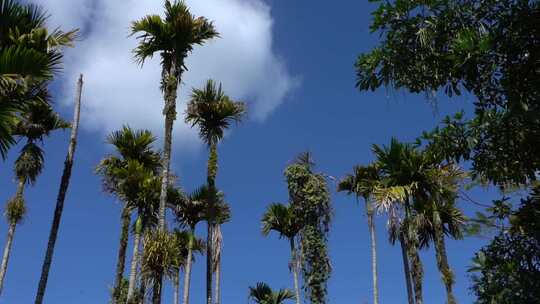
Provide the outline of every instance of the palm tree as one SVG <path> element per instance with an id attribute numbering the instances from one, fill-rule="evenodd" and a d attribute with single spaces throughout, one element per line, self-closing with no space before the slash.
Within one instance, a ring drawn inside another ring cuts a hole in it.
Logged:
<path id="1" fill-rule="evenodd" d="M 249 287 L 249 299 L 253 300 L 256 304 L 281 304 L 288 300 L 294 300 L 295 298 L 294 294 L 291 290 L 287 289 L 281 289 L 275 293 L 266 283 L 259 282 L 255 287 Z"/>
<path id="2" fill-rule="evenodd" d="M 130 216 L 133 205 L 127 200 L 125 190 L 119 187 L 124 184 L 118 175 L 120 169 L 127 167 L 129 161 L 136 161 L 141 164 L 146 168 L 156 173 L 160 169 L 161 162 L 159 154 L 152 150 L 152 146 L 156 139 L 149 130 L 139 130 L 135 131 L 128 126 L 124 126 L 121 130 L 111 133 L 107 138 L 107 142 L 115 147 L 117 155 L 110 155 L 101 161 L 95 172 L 102 176 L 104 188 L 106 192 L 114 194 L 123 201 L 123 208 L 121 214 L 121 231 L 113 293 L 113 302 L 117 302 L 124 271 L 129 232 Z"/>
<path id="3" fill-rule="evenodd" d="M 165 130 L 163 156 L 163 166 L 159 214 L 159 228 L 165 230 L 165 214 L 167 189 L 169 184 L 169 174 L 173 124 L 176 117 L 176 108 L 177 88 L 181 80 L 182 74 L 186 69 L 184 61 L 195 45 L 202 45 L 205 41 L 218 36 L 213 24 L 203 17 L 196 17 L 190 13 L 189 9 L 183 1 L 171 1 L 165 0 L 165 18 L 163 19 L 158 15 L 148 15 L 137 21 L 133 22 L 131 27 L 132 35 L 136 35 L 140 42 L 134 52 L 139 64 L 143 65 L 146 59 L 150 58 L 159 52 L 161 56 L 162 71 L 161 88 L 164 94 L 165 105 L 163 111 L 165 118 Z"/>
<path id="4" fill-rule="evenodd" d="M 180 224 L 188 227 L 190 232 L 193 237 L 189 239 L 188 250 L 186 258 L 185 272 L 183 294 L 183 303 L 188 304 L 189 300 L 191 276 L 193 257 L 193 252 L 196 239 L 194 237 L 197 224 L 204 220 L 205 210 L 209 195 L 207 186 L 203 185 L 187 196 L 177 190 L 169 194 L 173 205 L 172 208 L 176 217 L 176 221 Z"/>
<path id="5" fill-rule="evenodd" d="M 263 235 L 267 236 L 272 230 L 278 232 L 280 237 L 284 237 L 289 240 L 291 253 L 291 262 L 289 266 L 293 273 L 293 276 L 296 299 L 296 303 L 300 304 L 301 300 L 300 295 L 299 278 L 299 259 L 295 243 L 295 239 L 298 235 L 302 227 L 299 220 L 298 220 L 292 207 L 277 203 L 272 203 L 267 209 L 262 219 L 262 229 Z"/>
<path id="6" fill-rule="evenodd" d="M 54 73 L 61 69 L 62 49 L 67 46 L 72 46 L 72 42 L 76 36 L 76 31 L 63 32 L 58 29 L 51 31 L 46 28 L 47 14 L 41 7 L 31 4 L 22 4 L 18 1 L 8 0 L 0 0 L 0 148 L 0 157 L 5 158 L 7 150 L 15 143 L 12 132 L 17 122 L 17 113 L 23 112 L 25 106 L 35 101 L 48 102 L 46 91 L 47 84 L 53 77 Z"/>
<path id="7" fill-rule="evenodd" d="M 6 273 L 16 226 L 23 218 L 26 210 L 23 192 L 26 184 L 34 184 L 42 171 L 44 164 L 44 152 L 40 146 L 39 143 L 54 130 L 69 128 L 69 124 L 60 118 L 47 103 L 36 102 L 29 105 L 19 119 L 13 130 L 13 134 L 17 137 L 26 139 L 26 143 L 21 150 L 20 154 L 15 163 L 15 174 L 17 181 L 17 190 L 15 196 L 8 201 L 6 208 L 6 217 L 9 223 L 8 234 L 0 268 L 0 293 L 1 293 Z"/>
<path id="8" fill-rule="evenodd" d="M 370 235 L 371 241 L 372 269 L 373 291 L 374 304 L 378 304 L 378 290 L 377 267 L 376 235 L 375 230 L 375 226 L 373 218 L 374 214 L 374 210 L 370 200 L 380 180 L 377 168 L 373 165 L 369 166 L 356 166 L 354 169 L 354 173 L 348 175 L 341 180 L 338 185 L 338 191 L 345 191 L 349 194 L 354 193 L 357 197 L 361 197 L 364 199 L 368 222 L 368 227 Z"/>
<path id="9" fill-rule="evenodd" d="M 208 210 L 211 212 L 218 209 L 214 208 L 216 192 L 215 180 L 217 173 L 217 144 L 223 138 L 225 129 L 228 129 L 233 122 L 240 122 L 245 113 L 245 104 L 240 102 L 235 102 L 228 97 L 224 92 L 221 85 L 217 86 L 214 81 L 208 80 L 203 89 L 194 89 L 187 107 L 185 121 L 193 126 L 198 126 L 201 139 L 206 143 L 209 149 L 208 171 L 207 180 L 210 197 Z M 214 262 L 211 252 L 215 250 L 213 242 L 213 231 L 218 223 L 216 221 L 216 214 L 209 213 L 208 216 L 207 255 L 207 304 L 213 304 L 212 299 L 212 266 Z"/>
<path id="10" fill-rule="evenodd" d="M 62 215 L 65 198 L 69 184 L 73 164 L 80 118 L 80 112 L 83 78 L 82 73 L 78 80 L 73 122 L 71 126 L 71 131 L 70 140 L 62 174 L 53 220 L 50 232 L 45 256 L 36 296 L 35 304 L 41 304 L 43 301 L 53 254 Z"/>

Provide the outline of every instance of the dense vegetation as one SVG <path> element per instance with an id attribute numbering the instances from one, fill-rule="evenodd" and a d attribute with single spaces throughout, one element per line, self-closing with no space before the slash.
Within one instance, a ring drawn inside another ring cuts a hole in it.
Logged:
<path id="1" fill-rule="evenodd" d="M 540 2 L 525 0 L 432 0 L 373 0 L 379 5 L 374 14 L 370 29 L 380 35 L 379 45 L 357 58 L 357 87 L 361 92 L 386 87 L 424 94 L 432 102 L 437 102 L 437 94 L 456 96 L 465 92 L 475 97 L 474 113 L 460 112 L 446 118 L 432 130 L 419 134 L 416 143 L 406 143 L 393 138 L 388 145 L 372 145 L 373 163 L 354 165 L 352 172 L 339 179 L 337 189 L 364 201 L 370 240 L 373 303 L 380 303 L 375 216 L 386 217 L 389 242 L 400 246 L 408 304 L 422 304 L 424 300 L 424 266 L 419 252 L 432 246 L 448 304 L 458 303 L 454 292 L 455 278 L 446 244 L 447 239 L 459 240 L 468 235 L 489 232 L 495 236 L 471 260 L 471 292 L 477 296 L 476 303 L 536 303 L 540 297 L 540 187 L 537 179 L 540 166 L 540 90 Z M 222 224 L 231 220 L 231 208 L 216 183 L 218 171 L 218 148 L 226 131 L 243 120 L 247 111 L 246 103 L 231 99 L 218 81 L 208 80 L 203 87 L 192 89 L 183 118 L 186 123 L 197 130 L 208 151 L 206 181 L 192 193 L 187 193 L 179 186 L 177 177 L 170 169 L 173 124 L 177 118 L 176 104 L 186 60 L 196 46 L 219 37 L 219 29 L 206 18 L 193 16 L 184 2 L 165 0 L 164 16 L 149 15 L 131 23 L 131 31 L 139 43 L 133 51 L 139 65 L 159 53 L 162 70 L 159 86 L 163 94 L 164 133 L 162 150 L 155 148 L 157 137 L 148 130 L 135 130 L 127 125 L 106 137 L 114 152 L 104 156 L 94 172 L 102 179 L 103 190 L 122 202 L 119 243 L 115 270 L 111 269 L 110 303 L 161 303 L 164 280 L 172 282 L 175 303 L 190 303 L 192 266 L 197 255 L 206 255 L 206 304 L 221 304 Z M 0 0 L 0 157 L 5 161 L 9 150 L 20 144 L 21 148 L 13 165 L 16 183 L 13 197 L 6 202 L 5 214 L 8 225 L 6 243 L 0 266 L 0 293 L 8 272 L 9 259 L 17 225 L 26 217 L 24 190 L 35 183 L 43 169 L 45 151 L 42 144 L 57 129 L 72 129 L 52 226 L 35 303 L 43 302 L 75 153 L 83 76 L 79 79 L 73 123 L 68 123 L 54 111 L 48 89 L 62 67 L 63 49 L 71 46 L 77 37 L 77 30 L 65 31 L 47 28 L 47 13 L 37 6 L 14 0 Z M 332 270 L 328 239 L 333 217 L 329 176 L 317 171 L 311 153 L 302 153 L 283 170 L 289 197 L 287 203 L 271 203 L 261 218 L 263 236 L 275 232 L 289 244 L 293 289 L 285 288 L 275 291 L 265 283 L 259 282 L 248 290 L 249 300 L 262 304 L 276 304 L 291 301 L 321 304 L 332 302 L 327 286 Z M 463 193 L 476 184 L 491 185 L 506 194 L 474 218 L 467 218 L 457 204 Z M 516 189 L 525 189 L 530 195 L 513 204 Z M 206 240 L 198 239 L 195 229 L 206 222 Z M 128 245 L 131 240 L 133 249 L 128 260 Z M 181 273 L 185 284 L 180 288 Z"/>

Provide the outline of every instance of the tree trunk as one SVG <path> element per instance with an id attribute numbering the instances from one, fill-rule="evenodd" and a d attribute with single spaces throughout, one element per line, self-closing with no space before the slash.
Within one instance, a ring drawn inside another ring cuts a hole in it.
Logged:
<path id="1" fill-rule="evenodd" d="M 163 274 L 159 274 L 156 278 L 153 288 L 152 301 L 153 304 L 161 304 L 161 294 L 162 288 Z"/>
<path id="2" fill-rule="evenodd" d="M 218 223 L 214 227 L 213 235 L 214 239 L 213 245 L 215 250 L 215 254 L 213 256 L 214 261 L 215 283 L 215 294 L 214 296 L 216 304 L 220 304 L 221 300 L 221 260 L 222 242 L 222 238 L 221 227 Z"/>
<path id="3" fill-rule="evenodd" d="M 75 107 L 74 112 L 74 118 L 72 127 L 69 147 L 65 162 L 55 209 L 53 221 L 50 233 L 43 265 L 35 301 L 35 304 L 42 304 L 46 288 L 50 268 L 52 261 L 54 250 L 63 210 L 65 198 L 68 189 L 73 163 L 75 150 L 76 146 L 80 115 L 80 109 L 83 81 L 83 77 L 81 73 L 78 82 Z"/>
<path id="4" fill-rule="evenodd" d="M 414 289 L 415 299 L 416 304 L 423 304 L 423 268 L 422 263 L 420 257 L 418 253 L 418 249 L 416 244 L 412 244 L 414 245 L 409 246 L 410 254 L 410 259 L 412 267 L 412 277 Z"/>
<path id="5" fill-rule="evenodd" d="M 122 213 L 121 217 L 122 223 L 118 254 L 116 270 L 115 279 L 113 298 L 113 303 L 116 303 L 116 299 L 118 298 L 120 289 L 120 285 L 122 281 L 125 265 L 127 247 L 129 235 L 130 215 L 129 210 L 125 204 Z"/>
<path id="6" fill-rule="evenodd" d="M 7 265 L 8 263 L 12 245 L 13 240 L 16 226 L 16 225 L 15 221 L 9 224 L 9 225 L 6 243 L 3 254 L 0 270 L 0 294 L 2 293 L 3 285 L 7 269 Z"/>
<path id="7" fill-rule="evenodd" d="M 300 304 L 301 301 L 299 284 L 298 273 L 299 272 L 297 260 L 297 255 L 296 248 L 294 242 L 294 238 L 290 238 L 291 260 L 291 269 L 293 273 L 293 277 L 294 283 L 295 292 L 296 304 Z"/>
<path id="8" fill-rule="evenodd" d="M 174 69 L 172 68 L 166 72 L 166 75 L 164 81 L 165 86 L 164 90 L 165 94 L 164 98 L 165 100 L 165 105 L 163 110 L 163 114 L 165 117 L 165 127 L 163 157 L 163 167 L 158 217 L 159 229 L 164 230 L 166 229 L 165 219 L 165 215 L 167 196 L 167 190 L 169 183 L 169 175 L 171 156 L 172 134 L 174 121 L 176 118 L 176 108 L 177 88 L 178 80 L 174 75 Z"/>
<path id="9" fill-rule="evenodd" d="M 4 250 L 2 260 L 0 267 L 0 295 L 3 290 L 3 286 L 7 270 L 7 266 L 8 264 L 15 231 L 17 223 L 23 218 L 13 218 L 8 220 L 10 221 L 8 231 L 8 233 Z M 23 196 L 25 181 L 24 179 L 20 179 L 18 183 L 17 189 L 15 197 L 16 199 L 23 200 Z"/>
<path id="10" fill-rule="evenodd" d="M 449 265 L 447 257 L 444 236 L 441 225 L 436 223 L 435 232 L 435 248 L 437 263 L 438 268 L 441 274 L 443 282 L 445 286 L 447 295 L 447 304 L 456 304 L 456 300 L 453 294 L 454 275 Z"/>
<path id="11" fill-rule="evenodd" d="M 174 296 L 173 303 L 175 304 L 179 304 L 179 287 L 180 283 L 179 278 L 180 274 L 181 273 L 177 272 L 174 277 Z"/>
<path id="12" fill-rule="evenodd" d="M 407 290 L 407 292 L 408 304 L 414 304 L 413 293 L 411 279 L 411 275 L 410 271 L 409 260 L 407 252 L 407 246 L 408 246 L 404 236 L 402 232 L 400 232 L 399 237 L 399 239 L 401 247 L 403 262 L 404 268 L 404 272 Z"/>
<path id="13" fill-rule="evenodd" d="M 206 286 L 206 292 L 207 304 L 213 304 L 212 297 L 212 288 L 213 284 L 212 267 L 213 263 L 212 252 L 213 248 L 212 243 L 212 239 L 213 235 L 212 226 L 211 222 L 208 222 L 207 229 L 207 253 Z"/>
<path id="14" fill-rule="evenodd" d="M 141 232 L 142 228 L 141 220 L 142 219 L 138 218 L 136 224 L 134 241 L 132 259 L 131 263 L 129 281 L 127 299 L 127 303 L 132 303 L 135 292 L 136 286 L 137 271 L 139 259 L 139 245 L 141 236 Z"/>
<path id="15" fill-rule="evenodd" d="M 191 277 L 192 260 L 193 250 L 193 245 L 195 234 L 195 230 L 193 226 L 191 229 L 191 234 L 189 243 L 188 248 L 188 254 L 186 259 L 185 276 L 184 281 L 183 300 L 183 304 L 188 304 L 189 302 L 190 285 Z"/>
<path id="16" fill-rule="evenodd" d="M 369 233 L 370 231 L 371 245 L 372 267 L 373 293 L 373 298 L 374 304 L 378 304 L 379 301 L 378 296 L 378 286 L 377 263 L 377 257 L 376 240 L 375 225 L 373 219 L 373 210 L 369 203 L 369 200 L 365 199 L 366 205 Z"/>

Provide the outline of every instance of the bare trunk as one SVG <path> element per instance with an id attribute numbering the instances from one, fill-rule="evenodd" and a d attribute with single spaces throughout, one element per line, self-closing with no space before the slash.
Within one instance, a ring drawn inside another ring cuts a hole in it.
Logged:
<path id="1" fill-rule="evenodd" d="M 13 219 L 7 219 L 10 221 L 8 231 L 8 233 L 4 250 L 1 264 L 0 269 L 0 295 L 3 290 L 3 286 L 7 270 L 7 266 L 8 264 L 15 231 L 17 223 L 22 219 L 20 218 L 15 218 Z M 23 200 L 23 195 L 25 183 L 25 179 L 20 179 L 18 183 L 17 190 L 15 195 L 16 199 Z"/>
<path id="2" fill-rule="evenodd" d="M 129 227 L 130 221 L 129 210 L 125 204 L 121 216 L 122 223 L 118 254 L 116 270 L 115 279 L 113 298 L 113 303 L 116 303 L 116 299 L 118 298 L 120 290 L 120 285 L 122 281 L 125 265 L 127 247 L 129 235 Z"/>
<path id="3" fill-rule="evenodd" d="M 407 243 L 404 237 L 403 233 L 400 232 L 399 237 L 399 239 L 401 247 L 403 262 L 404 268 L 404 272 L 407 290 L 407 292 L 408 304 L 414 304 L 413 292 L 412 288 L 411 277 L 409 262 L 409 260 L 407 252 Z"/>
<path id="4" fill-rule="evenodd" d="M 216 304 L 220 304 L 221 300 L 221 260 L 222 242 L 222 238 L 221 227 L 218 223 L 214 227 L 213 235 L 214 239 L 213 245 L 215 250 L 213 257 L 214 261 L 215 283 L 215 294 L 214 296 Z"/>
<path id="5" fill-rule="evenodd" d="M 50 233 L 45 256 L 35 301 L 35 304 L 42 304 L 45 292 L 56 241 L 62 215 L 66 193 L 68 189 L 73 163 L 75 150 L 76 146 L 80 115 L 80 109 L 83 81 L 83 77 L 81 73 L 78 82 L 74 115 L 69 147 L 65 162 L 55 209 L 53 221 Z"/>
<path id="6" fill-rule="evenodd" d="M 132 303 L 135 292 L 136 285 L 137 271 L 139 259 L 139 246 L 141 235 L 140 227 L 136 227 L 137 230 L 135 234 L 134 241 L 132 259 L 131 263 L 129 281 L 127 299 L 127 303 Z M 136 225 L 140 225 L 139 219 L 138 222 Z"/>
<path id="7" fill-rule="evenodd" d="M 189 302 L 190 285 L 191 277 L 192 260 L 193 250 L 193 245 L 195 234 L 195 230 L 193 227 L 191 230 L 192 235 L 190 237 L 189 245 L 188 250 L 188 254 L 186 260 L 185 276 L 184 281 L 183 300 L 183 304 L 188 304 Z"/>
<path id="8" fill-rule="evenodd" d="M 443 282 L 445 286 L 447 295 L 447 304 L 456 304 L 456 300 L 453 294 L 454 275 L 449 265 L 447 257 L 444 236 L 441 225 L 437 225 L 435 229 L 435 248 L 437 263 L 438 268 L 441 274 Z"/>
<path id="9" fill-rule="evenodd" d="M 177 272 L 174 277 L 174 296 L 173 303 L 175 304 L 179 304 L 179 287 L 180 283 L 179 278 L 180 274 L 181 273 Z"/>
<path id="10" fill-rule="evenodd" d="M 212 267 L 213 263 L 212 252 L 213 248 L 212 243 L 213 232 L 212 231 L 212 225 L 211 221 L 209 221 L 207 227 L 207 258 L 206 281 L 206 292 L 207 304 L 213 304 L 212 297 L 212 288 L 213 284 Z"/>
<path id="11" fill-rule="evenodd" d="M 293 277 L 294 283 L 295 292 L 296 304 L 300 304 L 301 301 L 299 284 L 298 273 L 299 272 L 297 260 L 297 253 L 296 248 L 294 242 L 294 238 L 290 238 L 291 259 L 292 257 L 291 264 L 291 269 L 293 273 Z"/>
<path id="12" fill-rule="evenodd" d="M 221 263 L 219 262 L 217 262 L 215 273 L 215 302 L 216 304 L 220 304 L 221 292 L 220 294 L 221 270 Z"/>
<path id="13" fill-rule="evenodd" d="M 12 222 L 9 226 L 8 231 L 6 243 L 4 250 L 1 264 L 0 269 L 0 295 L 2 292 L 4 280 L 6 273 L 10 254 L 13 240 L 16 226 L 16 222 Z"/>
<path id="14" fill-rule="evenodd" d="M 377 263 L 377 257 L 376 240 L 375 225 L 373 219 L 373 210 L 369 203 L 369 200 L 365 199 L 368 221 L 368 226 L 370 234 L 371 242 L 372 269 L 373 291 L 373 298 L 374 304 L 378 304 L 379 301 L 378 296 L 378 286 Z"/>

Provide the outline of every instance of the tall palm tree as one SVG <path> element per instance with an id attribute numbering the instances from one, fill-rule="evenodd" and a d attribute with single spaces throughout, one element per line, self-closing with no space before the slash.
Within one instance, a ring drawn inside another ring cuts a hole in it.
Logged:
<path id="1" fill-rule="evenodd" d="M 162 73 L 161 86 L 164 96 L 165 134 L 164 138 L 162 182 L 161 187 L 159 217 L 159 228 L 165 230 L 165 214 L 167 189 L 169 184 L 169 175 L 173 124 L 176 117 L 176 108 L 177 88 L 181 80 L 182 74 L 186 69 L 184 61 L 195 45 L 202 45 L 205 41 L 218 36 L 213 24 L 203 17 L 196 17 L 190 13 L 189 9 L 183 1 L 171 1 L 165 0 L 165 18 L 163 19 L 158 15 L 148 15 L 137 21 L 133 22 L 131 27 L 132 35 L 136 35 L 140 42 L 134 52 L 139 64 L 143 65 L 146 59 L 151 58 L 155 53 L 159 53 L 161 57 Z"/>
<path id="2" fill-rule="evenodd" d="M 159 154 L 153 151 L 153 145 L 156 139 L 149 130 L 134 130 L 128 126 L 124 126 L 121 130 L 116 131 L 110 134 L 107 138 L 107 142 L 115 147 L 116 155 L 110 155 L 102 160 L 96 169 L 96 173 L 102 176 L 105 191 L 115 195 L 124 202 L 121 214 L 121 234 L 120 238 L 113 293 L 113 302 L 117 302 L 124 272 L 127 246 L 128 242 L 131 210 L 133 206 L 127 199 L 125 190 L 120 187 L 125 184 L 118 175 L 120 169 L 127 167 L 129 161 L 136 161 L 157 174 L 161 164 L 161 160 Z"/>
<path id="3" fill-rule="evenodd" d="M 64 204 L 65 198 L 69 185 L 73 165 L 80 119 L 80 110 L 82 91 L 83 79 L 83 75 L 81 74 L 78 81 L 74 111 L 74 117 L 71 126 L 71 134 L 61 179 L 52 223 L 41 273 L 36 297 L 35 304 L 42 304 L 45 292 L 56 241 L 60 225 Z"/>
<path id="4" fill-rule="evenodd" d="M 258 282 L 255 287 L 249 287 L 249 299 L 253 300 L 256 304 L 281 304 L 288 300 L 294 300 L 295 298 L 294 294 L 291 290 L 287 289 L 281 289 L 275 293 L 266 283 Z"/>
<path id="5" fill-rule="evenodd" d="M 188 250 L 186 258 L 184 277 L 183 300 L 183 304 L 188 304 L 189 302 L 190 287 L 194 245 L 196 245 L 195 232 L 197 224 L 205 219 L 205 210 L 209 195 L 207 186 L 203 185 L 195 190 L 189 196 L 184 195 L 178 191 L 168 194 L 172 197 L 171 201 L 173 202 L 172 210 L 173 209 L 176 217 L 176 221 L 180 224 L 187 226 L 192 236 L 188 243 Z"/>
<path id="6" fill-rule="evenodd" d="M 209 203 L 208 225 L 207 246 L 207 304 L 213 304 L 212 289 L 212 266 L 214 263 L 212 253 L 215 249 L 212 242 L 213 236 L 213 231 L 218 223 L 216 221 L 217 215 L 212 213 L 215 209 L 217 192 L 215 182 L 218 166 L 217 144 L 223 138 L 225 130 L 229 128 L 232 123 L 241 121 L 245 113 L 245 107 L 244 103 L 232 101 L 224 92 L 220 83 L 218 86 L 214 81 L 208 80 L 203 89 L 194 89 L 187 107 L 185 121 L 190 124 L 199 128 L 199 134 L 202 140 L 207 144 L 209 151 L 207 182 L 210 196 Z"/>
<path id="7" fill-rule="evenodd" d="M 204 241 L 199 239 L 193 234 L 189 231 L 175 229 L 173 232 L 175 236 L 178 243 L 177 248 L 177 252 L 178 256 L 177 261 L 182 262 L 178 265 L 178 269 L 183 268 L 186 273 L 187 271 L 188 254 L 191 254 L 193 259 L 193 253 L 203 253 L 205 246 Z M 179 273 L 176 273 L 174 277 L 173 288 L 174 286 L 174 293 L 173 304 L 179 304 Z"/>
<path id="8" fill-rule="evenodd" d="M 262 219 L 262 232 L 266 237 L 272 230 L 278 232 L 280 237 L 284 237 L 289 240 L 291 253 L 291 261 L 289 265 L 290 269 L 293 273 L 293 276 L 296 299 L 296 303 L 300 304 L 301 300 L 299 282 L 299 261 L 298 250 L 295 244 L 295 240 L 299 233 L 302 227 L 300 222 L 296 216 L 293 208 L 279 203 L 272 203 L 267 209 Z"/>
<path id="9" fill-rule="evenodd" d="M 378 185 L 380 179 L 377 168 L 374 164 L 369 166 L 356 166 L 354 169 L 354 173 L 348 175 L 341 180 L 338 185 L 338 191 L 345 191 L 349 194 L 354 193 L 357 197 L 361 197 L 364 199 L 371 242 L 372 268 L 373 292 L 373 300 L 375 304 L 378 304 L 378 287 L 377 264 L 376 237 L 374 219 L 373 220 L 374 210 L 373 206 L 370 202 L 373 196 L 373 193 Z"/>
<path id="10" fill-rule="evenodd" d="M 6 273 L 16 226 L 23 218 L 26 210 L 25 206 L 23 193 L 26 184 L 34 184 L 42 171 L 44 164 L 44 152 L 39 144 L 47 136 L 55 130 L 69 128 L 69 124 L 58 116 L 48 104 L 40 102 L 34 102 L 26 107 L 24 112 L 18 119 L 17 124 L 14 126 L 13 133 L 17 138 L 26 139 L 26 143 L 23 147 L 19 156 L 15 162 L 15 174 L 17 181 L 17 189 L 15 197 L 8 201 L 6 208 L 6 216 L 9 224 L 8 235 L 0 269 L 0 293 L 1 293 Z"/>
<path id="11" fill-rule="evenodd" d="M 16 114 L 22 112 L 27 104 L 35 101 L 48 102 L 46 91 L 47 84 L 53 77 L 55 72 L 61 70 L 62 49 L 67 46 L 71 46 L 77 31 L 64 32 L 58 29 L 51 31 L 46 28 L 47 14 L 41 7 L 31 4 L 24 4 L 19 1 L 7 0 L 0 0 L 0 157 L 5 158 L 7 150 L 15 143 L 12 132 L 17 122 Z"/>

